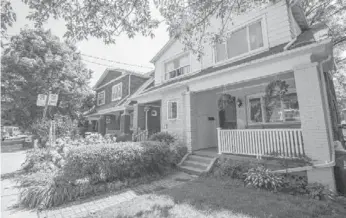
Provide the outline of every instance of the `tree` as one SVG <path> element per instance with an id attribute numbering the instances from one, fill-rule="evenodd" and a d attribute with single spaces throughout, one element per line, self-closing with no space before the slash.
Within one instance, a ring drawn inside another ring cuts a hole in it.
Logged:
<path id="1" fill-rule="evenodd" d="M 232 23 L 232 18 L 237 15 L 266 5 L 271 2 L 276 2 L 277 0 L 178 0 L 171 1 L 167 0 L 105 0 L 101 1 L 87 0 L 66 1 L 56 0 L 22 0 L 32 9 L 32 13 L 27 17 L 35 22 L 36 27 L 41 27 L 49 18 L 62 19 L 66 21 L 67 32 L 65 34 L 66 37 L 76 40 L 82 40 L 92 36 L 101 39 L 106 43 L 115 43 L 117 37 L 121 34 L 126 34 L 131 38 L 138 34 L 154 37 L 153 31 L 158 27 L 161 22 L 165 22 L 168 26 L 170 36 L 179 38 L 187 50 L 191 50 L 200 57 L 203 55 L 203 46 L 207 43 L 213 44 L 225 40 L 226 35 L 225 31 L 227 26 Z M 302 0 L 302 5 L 310 24 L 312 25 L 319 22 L 325 22 L 330 28 L 335 48 L 335 60 L 340 63 L 341 54 L 346 48 L 346 0 Z M 211 20 L 216 17 L 222 20 L 222 26 L 217 30 L 210 30 Z M 152 16 L 152 7 L 156 7 L 159 11 L 163 19 L 159 20 Z M 11 7 L 4 7 L 4 14 L 11 14 Z M 8 26 L 13 22 L 13 19 L 6 19 Z M 10 15 L 7 17 L 14 17 Z"/>
<path id="2" fill-rule="evenodd" d="M 302 5 L 303 7 L 309 23 L 309 25 L 313 25 L 322 22 L 326 23 L 330 29 L 330 33 L 332 37 L 333 41 L 334 49 L 334 57 L 338 68 L 333 74 L 335 88 L 338 102 L 339 110 L 346 108 L 346 58 L 342 56 L 342 53 L 346 51 L 346 1 L 342 0 L 327 0 L 323 1 L 315 0 L 305 0 Z"/>
<path id="3" fill-rule="evenodd" d="M 50 31 L 46 31 L 41 29 L 22 29 L 18 35 L 11 37 L 10 41 L 3 52 L 1 59 L 1 69 L 2 73 L 1 84 L 1 100 L 12 105 L 11 110 L 15 115 L 15 123 L 20 126 L 26 128 L 31 125 L 34 121 L 41 118 L 43 113 L 43 108 L 36 106 L 37 94 L 47 94 L 50 89 L 52 93 L 59 94 L 58 107 L 49 107 L 47 115 L 48 119 L 57 113 L 64 115 L 68 115 L 71 119 L 75 119 L 83 108 L 82 107 L 84 103 L 91 93 L 88 83 L 91 77 L 91 73 L 82 62 L 81 57 L 74 45 L 68 42 L 61 42 L 58 37 L 52 35 Z"/>

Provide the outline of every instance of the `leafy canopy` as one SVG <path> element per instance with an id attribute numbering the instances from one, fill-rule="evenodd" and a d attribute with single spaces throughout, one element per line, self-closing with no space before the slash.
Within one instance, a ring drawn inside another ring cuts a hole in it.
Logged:
<path id="1" fill-rule="evenodd" d="M 91 77 L 91 73 L 82 62 L 81 57 L 76 48 L 73 44 L 66 42 L 61 42 L 58 37 L 52 35 L 50 31 L 46 31 L 41 29 L 22 29 L 18 35 L 11 37 L 10 41 L 3 53 L 1 59 L 1 69 L 2 73 L 1 84 L 1 100 L 6 102 L 12 106 L 8 108 L 14 114 L 16 124 L 23 127 L 27 127 L 32 124 L 35 120 L 42 117 L 43 107 L 36 107 L 37 94 L 47 94 L 50 89 L 52 93 L 59 94 L 58 106 L 48 110 L 48 117 L 52 117 L 56 113 L 67 115 L 72 118 L 76 118 L 80 112 L 82 106 L 92 98 L 92 93 L 88 85 L 88 83 Z"/>

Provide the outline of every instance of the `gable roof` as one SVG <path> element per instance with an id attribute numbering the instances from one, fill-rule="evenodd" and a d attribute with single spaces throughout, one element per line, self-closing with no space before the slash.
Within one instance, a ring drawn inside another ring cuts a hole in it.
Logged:
<path id="1" fill-rule="evenodd" d="M 108 74 L 112 73 L 116 75 L 116 78 L 114 80 L 118 79 L 123 76 L 131 74 L 131 75 L 135 75 L 139 77 L 145 78 L 149 78 L 149 76 L 145 74 L 140 73 L 119 68 L 107 68 L 98 80 L 93 87 L 94 90 L 97 89 L 100 84 L 101 84 Z"/>
<path id="2" fill-rule="evenodd" d="M 165 52 L 173 45 L 175 41 L 176 41 L 178 40 L 174 37 L 172 37 L 159 51 L 150 61 L 151 63 L 155 63 L 161 56 L 164 52 Z"/>

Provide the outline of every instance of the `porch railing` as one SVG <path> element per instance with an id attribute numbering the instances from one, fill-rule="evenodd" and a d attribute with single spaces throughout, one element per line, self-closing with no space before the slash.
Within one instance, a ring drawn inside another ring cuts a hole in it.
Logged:
<path id="1" fill-rule="evenodd" d="M 135 134 L 133 134 L 132 140 L 137 142 L 140 141 L 144 141 L 148 139 L 148 132 L 147 130 L 143 130 L 139 132 L 138 132 Z"/>
<path id="2" fill-rule="evenodd" d="M 241 154 L 246 155 L 274 156 L 288 158 L 299 158 L 305 156 L 304 147 L 302 133 L 302 129 L 253 129 L 235 130 L 223 129 L 217 128 L 218 136 L 218 143 L 219 153 Z"/>

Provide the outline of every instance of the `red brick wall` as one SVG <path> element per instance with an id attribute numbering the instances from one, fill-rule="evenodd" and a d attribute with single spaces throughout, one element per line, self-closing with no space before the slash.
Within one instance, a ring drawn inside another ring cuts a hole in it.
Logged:
<path id="1" fill-rule="evenodd" d="M 129 86 L 128 88 L 129 75 L 127 75 L 122 78 L 109 84 L 106 86 L 98 90 L 97 91 L 96 98 L 98 93 L 104 91 L 105 89 L 105 104 L 98 106 L 97 104 L 96 108 L 99 109 L 105 109 L 113 107 L 118 103 L 121 99 L 116 101 L 111 101 L 112 90 L 112 86 L 118 84 L 122 82 L 122 99 L 125 97 L 129 94 Z"/>
<path id="2" fill-rule="evenodd" d="M 139 77 L 135 75 L 131 75 L 131 94 L 132 94 L 137 91 L 139 87 L 141 87 L 144 82 L 148 80 L 149 79 L 145 78 Z"/>
<path id="3" fill-rule="evenodd" d="M 103 85 L 116 78 L 122 75 L 122 72 L 114 71 L 110 71 L 100 84 L 99 83 L 98 87 Z"/>

